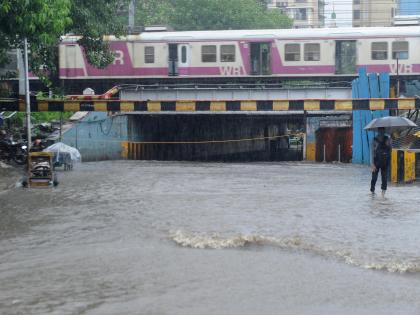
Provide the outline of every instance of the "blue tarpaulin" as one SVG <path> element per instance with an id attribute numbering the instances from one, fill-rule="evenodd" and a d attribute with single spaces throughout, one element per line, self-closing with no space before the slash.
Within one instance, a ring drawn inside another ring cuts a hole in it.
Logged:
<path id="1" fill-rule="evenodd" d="M 374 131 L 366 131 L 362 129 L 371 121 L 376 118 L 389 116 L 389 110 L 379 110 L 375 111 L 363 110 L 353 111 L 353 152 L 352 162 L 358 164 L 370 164 L 370 146 L 374 137 Z M 365 68 L 359 68 L 359 78 L 354 80 L 352 83 L 352 97 L 365 99 L 372 98 L 388 98 L 390 91 L 390 79 L 388 73 L 382 73 L 380 74 L 372 73 L 368 75 Z"/>

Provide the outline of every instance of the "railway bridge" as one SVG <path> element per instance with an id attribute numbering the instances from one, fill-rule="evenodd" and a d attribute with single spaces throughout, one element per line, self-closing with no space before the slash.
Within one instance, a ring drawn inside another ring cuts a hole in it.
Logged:
<path id="1" fill-rule="evenodd" d="M 395 99 L 391 98 L 369 99 L 331 98 L 271 99 L 267 97 L 263 99 L 215 99 L 205 100 L 200 97 L 194 100 L 189 99 L 163 100 L 135 100 L 132 91 L 123 95 L 128 99 L 116 98 L 112 95 L 69 96 L 64 99 L 31 99 L 31 111 L 84 112 L 89 113 L 63 135 L 63 141 L 78 148 L 86 160 L 95 160 L 123 158 L 145 160 L 189 160 L 212 161 L 268 161 L 291 160 L 335 161 L 350 162 L 352 158 L 352 149 L 356 143 L 353 127 L 354 122 L 353 111 L 403 110 L 420 110 L 420 100 L 415 98 Z M 26 111 L 26 105 L 23 100 L 15 99 L 0 99 L 0 111 Z M 359 127 L 369 121 L 358 122 Z"/>
<path id="2" fill-rule="evenodd" d="M 79 97 L 71 97 L 64 99 L 43 99 L 31 98 L 30 105 L 32 112 L 66 112 L 85 111 L 108 112 L 124 112 L 173 113 L 173 112 L 182 113 L 192 112 L 211 113 L 221 112 L 228 113 L 246 112 L 251 113 L 263 112 L 306 111 L 327 111 L 382 110 L 415 110 L 420 109 L 420 98 L 406 98 L 348 99 L 295 99 L 233 100 L 213 100 L 209 101 L 201 100 L 178 100 L 174 101 L 142 100 L 138 101 L 132 100 L 112 99 L 81 96 Z M 26 111 L 26 105 L 24 100 L 20 99 L 0 99 L 0 111 Z"/>

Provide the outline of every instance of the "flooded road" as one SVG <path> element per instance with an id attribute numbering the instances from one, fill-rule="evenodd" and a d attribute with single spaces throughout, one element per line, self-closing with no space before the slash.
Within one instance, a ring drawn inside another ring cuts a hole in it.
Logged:
<path id="1" fill-rule="evenodd" d="M 172 163 L 119 161 L 81 164 L 72 172 L 60 173 L 61 184 L 54 189 L 27 190 L 14 186 L 18 174 L 0 169 L 0 244 L 0 314 L 151 314 L 420 314 L 420 226 L 419 185 L 391 186 L 385 198 L 369 195 L 370 174 L 366 166 L 289 163 L 224 164 L 212 163 Z"/>

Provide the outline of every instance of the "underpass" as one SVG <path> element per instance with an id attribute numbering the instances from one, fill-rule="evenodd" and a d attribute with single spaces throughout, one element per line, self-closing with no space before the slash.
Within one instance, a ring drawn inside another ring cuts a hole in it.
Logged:
<path id="1" fill-rule="evenodd" d="M 31 111 L 85 111 L 90 113 L 62 136 L 63 140 L 70 145 L 77 147 L 87 160 L 120 159 L 229 161 L 282 161 L 286 160 L 335 161 L 350 162 L 352 117 L 352 110 L 373 111 L 386 109 L 399 110 L 419 110 L 420 100 L 412 98 L 398 99 L 304 99 L 279 99 L 195 100 L 182 99 L 174 100 L 140 100 L 131 95 L 130 99 L 107 98 L 87 95 L 60 100 L 54 99 L 31 99 Z M 0 103 L 0 110 L 5 111 L 26 111 L 25 101 L 13 99 L 2 99 Z"/>

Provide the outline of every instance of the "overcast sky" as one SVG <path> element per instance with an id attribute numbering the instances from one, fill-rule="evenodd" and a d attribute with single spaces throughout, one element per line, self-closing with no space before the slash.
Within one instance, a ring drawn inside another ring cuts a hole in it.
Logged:
<path id="1" fill-rule="evenodd" d="M 325 12 L 326 18 L 326 27 L 329 27 L 331 22 L 331 14 L 333 11 L 333 6 L 337 16 L 336 20 L 339 27 L 347 26 L 351 27 L 352 23 L 352 0 L 326 0 Z"/>

